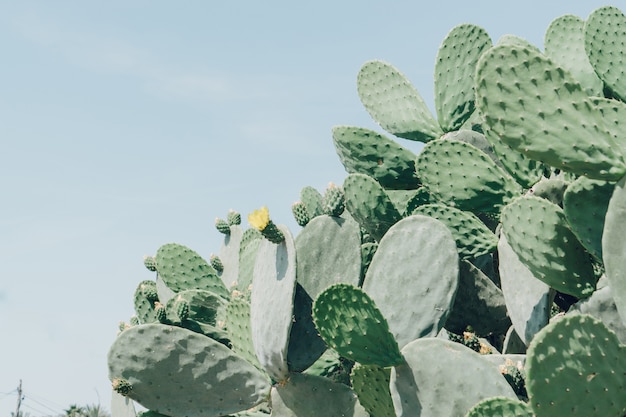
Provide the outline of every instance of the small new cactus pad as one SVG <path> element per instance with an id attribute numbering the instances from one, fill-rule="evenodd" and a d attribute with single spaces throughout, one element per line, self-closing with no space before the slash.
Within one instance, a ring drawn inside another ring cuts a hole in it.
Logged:
<path id="1" fill-rule="evenodd" d="M 550 308 L 552 304 L 553 295 L 549 285 L 538 279 L 534 275 L 522 261 L 508 243 L 504 234 L 502 233 L 498 244 L 499 268 L 501 287 L 509 316 L 517 333 L 523 342 L 527 345 L 536 333 L 547 324 L 550 318 Z"/>
<path id="2" fill-rule="evenodd" d="M 589 61 L 585 48 L 584 31 L 585 21 L 579 17 L 569 14 L 557 18 L 553 20 L 546 31 L 544 38 L 544 42 L 545 54 L 571 73 L 583 87 L 588 95 L 597 96 L 602 94 L 603 86 L 602 81 L 599 79 Z"/>
<path id="3" fill-rule="evenodd" d="M 360 404 L 369 412 L 370 416 L 379 417 L 395 417 L 395 413 L 392 400 L 389 386 L 390 380 L 390 369 L 372 365 L 356 364 L 351 371 L 351 381 L 352 387 L 358 397 Z"/>
<path id="4" fill-rule="evenodd" d="M 113 381 L 120 379 L 128 381 L 132 388 L 126 395 L 149 409 L 167 415 L 183 415 L 191 417 L 213 417 L 246 410 L 265 400 L 270 391 L 270 382 L 264 375 L 225 346 L 207 337 L 182 328 L 158 324 L 146 324 L 126 330 L 117 337 L 108 354 L 109 378 Z"/>
<path id="5" fill-rule="evenodd" d="M 306 208 L 308 213 L 309 219 L 312 219 L 317 216 L 323 214 L 322 207 L 322 200 L 323 198 L 319 191 L 310 186 L 306 186 L 301 189 L 300 195 L 300 199 L 304 204 Z"/>
<path id="6" fill-rule="evenodd" d="M 218 231 L 223 234 L 226 235 L 230 234 L 230 224 L 225 220 L 220 218 L 216 218 L 215 222 L 215 226 Z"/>
<path id="7" fill-rule="evenodd" d="M 493 397 L 481 401 L 472 407 L 465 417 L 534 417 L 531 406 L 526 403 L 519 400 L 506 397 Z"/>
<path id="8" fill-rule="evenodd" d="M 297 281 L 313 300 L 322 290 L 335 283 L 347 283 L 355 286 L 359 284 L 361 273 L 361 244 L 360 229 L 358 223 L 349 217 L 339 218 L 323 215 L 315 218 L 300 232 L 295 240 L 297 259 Z"/>
<path id="9" fill-rule="evenodd" d="M 241 224 L 241 214 L 233 210 L 229 210 L 227 217 L 228 224 L 232 226 Z"/>
<path id="10" fill-rule="evenodd" d="M 495 234 L 490 231 L 484 223 L 471 212 L 463 211 L 453 207 L 442 204 L 426 204 L 416 208 L 411 214 L 423 214 L 434 218 L 440 221 L 448 227 L 456 242 L 460 258 L 465 259 L 474 258 L 494 251 L 497 245 L 497 238 Z"/>
<path id="11" fill-rule="evenodd" d="M 563 170 L 597 179 L 616 180 L 626 173 L 626 165 L 599 113 L 583 89 L 571 74 L 534 49 L 509 45 L 499 45 L 485 52 L 478 63 L 476 82 L 477 106 L 486 124 L 502 141 L 531 158 Z"/>
<path id="12" fill-rule="evenodd" d="M 420 185 L 415 170 L 415 154 L 387 137 L 369 129 L 349 126 L 338 126 L 333 128 L 333 141 L 340 160 L 348 173 L 359 173 L 367 175 L 378 181 L 383 187 L 393 189 L 411 189 L 416 188 Z"/>
<path id="13" fill-rule="evenodd" d="M 405 346 L 401 351 L 407 363 L 392 368 L 390 385 L 394 407 L 397 416 L 402 417 L 416 416 L 423 417 L 464 416 L 475 404 L 484 399 L 499 396 L 516 399 L 516 395 L 497 368 L 477 353 L 458 343 L 437 338 L 424 338 L 416 340 Z"/>
<path id="14" fill-rule="evenodd" d="M 362 288 L 370 295 L 388 322 L 391 332 L 401 347 L 418 337 L 435 336 L 443 326 L 453 302 L 457 290 L 459 269 L 459 259 L 454 239 L 446 226 L 438 220 L 422 215 L 412 215 L 395 224 L 382 239 L 367 272 Z"/>
<path id="15" fill-rule="evenodd" d="M 227 299 L 229 298 L 229 292 L 213 267 L 196 252 L 180 244 L 171 243 L 160 246 L 156 254 L 158 272 L 159 276 L 170 289 L 176 292 L 188 289 L 201 289 L 211 291 Z"/>
<path id="16" fill-rule="evenodd" d="M 389 330 L 387 322 L 370 297 L 363 291 L 357 287 L 345 284 L 335 284 L 324 291 L 318 296 L 313 305 L 313 317 L 315 325 L 327 345 L 343 356 L 361 363 L 386 367 L 396 365 L 404 362 L 397 343 Z"/>
<path id="17" fill-rule="evenodd" d="M 343 186 L 346 197 L 346 206 L 349 212 L 359 224 L 371 234 L 374 239 L 380 240 L 390 227 L 402 218 L 402 217 L 384 189 L 375 179 L 363 174 L 349 174 L 345 180 Z"/>
<path id="18" fill-rule="evenodd" d="M 474 78 L 476 65 L 483 52 L 492 46 L 491 38 L 483 28 L 470 24 L 462 24 L 453 28 L 446 36 L 440 45 L 435 63 L 435 105 L 440 126 L 446 131 L 456 130 L 468 119 L 474 110 Z"/>
<path id="19" fill-rule="evenodd" d="M 544 199 L 530 196 L 524 196 L 517 199 L 502 210 L 502 230 L 508 242 L 520 259 L 536 277 L 558 291 L 580 298 L 588 297 L 595 289 L 595 279 L 591 258 L 577 239 L 569 227 L 562 209 L 558 206 Z"/>
<path id="20" fill-rule="evenodd" d="M 624 67 L 626 56 L 623 46 L 626 42 L 626 16 L 617 7 L 605 6 L 594 10 L 588 17 L 584 28 L 585 48 L 590 61 L 595 71 L 612 93 L 622 100 L 626 100 L 626 73 Z"/>
<path id="21" fill-rule="evenodd" d="M 330 381 L 329 379 L 317 376 L 293 373 L 285 383 L 274 386 L 271 391 L 272 415 L 291 417 L 302 416 L 306 417 L 321 416 L 364 417 L 370 417 L 366 410 L 359 404 L 356 394 L 346 385 Z"/>
<path id="22" fill-rule="evenodd" d="M 322 206 L 323 213 L 329 216 L 338 217 L 342 215 L 345 209 L 345 194 L 342 187 L 336 185 L 331 182 L 325 191 L 322 202 Z"/>
<path id="23" fill-rule="evenodd" d="M 513 198 L 521 194 L 521 187 L 488 156 L 477 148 L 465 142 L 454 140 L 439 139 L 426 144 L 418 156 L 417 163 L 417 171 L 419 177 L 430 193 L 440 201 L 464 210 L 476 212 L 486 212 L 499 211 L 502 205 L 506 204 Z"/>
<path id="24" fill-rule="evenodd" d="M 599 320 L 587 315 L 574 314 L 565 316 L 552 322 L 537 334 L 528 348 L 526 364 L 529 400 L 536 417 L 575 415 L 611 417 L 622 417 L 626 411 L 626 346 L 620 345 L 615 333 L 606 328 Z"/>
<path id="25" fill-rule="evenodd" d="M 304 203 L 300 201 L 293 203 L 291 207 L 294 218 L 299 226 L 303 227 L 307 225 L 310 219 L 308 212 Z"/>
<path id="26" fill-rule="evenodd" d="M 603 259 L 607 278 L 613 294 L 618 311 L 623 322 L 626 324 L 626 239 L 626 203 L 626 176 L 616 184 L 615 189 L 609 203 L 606 215 L 602 240 Z"/>
<path id="27" fill-rule="evenodd" d="M 585 177 L 580 177 L 567 187 L 563 200 L 563 207 L 564 213 L 571 228 L 578 239 L 589 252 L 599 260 L 602 260 L 602 235 L 604 227 L 604 223 L 609 201 L 615 187 L 614 183 L 596 180 L 592 180 Z"/>
<path id="28" fill-rule="evenodd" d="M 360 98 L 365 108 L 376 122 L 389 133 L 402 138 L 424 142 L 439 137 L 443 132 L 420 95 L 408 79 L 393 66 L 382 61 L 375 60 L 364 63 L 357 77 L 357 90 Z"/>
<path id="29" fill-rule="evenodd" d="M 154 272 L 157 270 L 156 265 L 156 259 L 152 256 L 144 256 L 143 261 L 146 268 L 151 271 Z"/>
<path id="30" fill-rule="evenodd" d="M 254 349 L 259 361 L 273 379 L 281 382 L 288 374 L 287 356 L 290 330 L 293 323 L 293 314 L 296 280 L 296 254 L 295 245 L 291 233 L 287 227 L 281 225 L 277 226 L 285 238 L 282 243 L 276 244 L 264 239 L 259 246 L 253 275 L 253 290 L 251 296 L 251 325 Z"/>

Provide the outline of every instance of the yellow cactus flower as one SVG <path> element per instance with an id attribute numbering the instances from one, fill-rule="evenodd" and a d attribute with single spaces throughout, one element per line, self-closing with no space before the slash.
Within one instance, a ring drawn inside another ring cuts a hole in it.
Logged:
<path id="1" fill-rule="evenodd" d="M 260 209 L 254 211 L 248 216 L 248 220 L 251 226 L 256 229 L 262 232 L 268 225 L 270 223 L 269 210 L 265 206 Z"/>

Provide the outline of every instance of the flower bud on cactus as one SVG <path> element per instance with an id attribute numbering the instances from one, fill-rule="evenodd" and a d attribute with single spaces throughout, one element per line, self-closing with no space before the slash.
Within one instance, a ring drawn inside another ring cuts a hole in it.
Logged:
<path id="1" fill-rule="evenodd" d="M 323 212 L 328 215 L 338 217 L 342 214 L 345 209 L 345 195 L 342 187 L 340 187 L 332 183 L 330 183 L 327 189 L 323 198 Z"/>
<path id="2" fill-rule="evenodd" d="M 227 222 L 228 220 L 229 225 L 240 225 L 241 223 L 241 214 L 233 210 L 230 210 L 227 217 Z"/>
<path id="3" fill-rule="evenodd" d="M 126 396 L 131 392 L 132 388 L 132 386 L 129 381 L 126 380 L 121 378 L 115 378 L 112 382 L 112 386 L 113 390 L 120 394 L 124 396 Z"/>
<path id="4" fill-rule="evenodd" d="M 123 321 L 120 321 L 118 325 L 118 328 L 119 332 L 124 332 L 122 331 L 126 330 L 131 327 L 129 324 Z"/>
<path id="5" fill-rule="evenodd" d="M 304 227 L 309 223 L 310 219 L 308 212 L 304 203 L 299 201 L 292 204 L 292 212 L 296 221 L 299 226 Z"/>
<path id="6" fill-rule="evenodd" d="M 130 319 L 130 324 L 131 326 L 135 326 L 140 324 L 139 319 L 136 315 L 133 315 Z"/>
<path id="7" fill-rule="evenodd" d="M 155 257 L 151 256 L 144 256 L 143 263 L 144 261 L 144 266 L 149 270 L 153 272 L 155 272 L 157 270 L 156 265 L 156 261 Z"/>
<path id="8" fill-rule="evenodd" d="M 249 222 L 252 227 L 260 231 L 263 236 L 271 242 L 277 244 L 282 243 L 285 239 L 283 234 L 270 219 L 267 207 L 262 207 L 262 208 L 251 213 L 248 217 Z"/>
<path id="9" fill-rule="evenodd" d="M 210 259 L 210 263 L 213 268 L 219 273 L 221 274 L 223 272 L 224 268 L 223 264 L 221 260 L 217 255 L 211 254 Z"/>
<path id="10" fill-rule="evenodd" d="M 215 223 L 216 229 L 221 233 L 225 235 L 230 235 L 230 226 L 228 222 L 222 219 L 218 218 L 216 218 Z"/>

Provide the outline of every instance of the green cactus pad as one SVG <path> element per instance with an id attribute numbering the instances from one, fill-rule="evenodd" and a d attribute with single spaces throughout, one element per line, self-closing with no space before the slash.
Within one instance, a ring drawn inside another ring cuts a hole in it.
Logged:
<path id="1" fill-rule="evenodd" d="M 440 221 L 448 227 L 456 242 L 460 257 L 463 259 L 474 258 L 494 251 L 497 245 L 497 238 L 474 214 L 441 204 L 426 204 L 416 208 L 411 214 L 423 214 L 434 218 Z"/>
<path id="2" fill-rule="evenodd" d="M 182 415 L 192 417 L 210 417 L 224 415 L 248 409 L 265 400 L 269 394 L 270 382 L 266 377 L 250 364 L 223 345 L 207 337 L 182 328 L 157 324 L 149 324 L 133 327 L 121 333 L 114 342 L 108 354 L 109 379 L 127 379 L 133 387 L 127 395 L 148 409 L 167 415 Z"/>
<path id="3" fill-rule="evenodd" d="M 323 215 L 315 218 L 299 233 L 295 241 L 297 257 L 297 280 L 311 298 L 315 299 L 322 290 L 335 283 L 347 283 L 355 286 L 359 284 L 361 269 L 361 247 L 360 228 L 357 222 L 349 218 L 339 218 Z"/>
<path id="4" fill-rule="evenodd" d="M 349 174 L 344 181 L 343 187 L 346 197 L 346 206 L 349 212 L 356 221 L 372 235 L 376 240 L 380 240 L 390 227 L 402 218 L 400 214 L 386 192 L 376 180 L 364 174 Z"/>
<path id="5" fill-rule="evenodd" d="M 210 264 L 194 251 L 180 244 L 171 243 L 160 246 L 156 254 L 158 274 L 165 284 L 172 290 L 176 292 L 189 289 L 200 289 L 210 291 L 226 299 L 229 299 L 229 292 L 214 269 Z"/>
<path id="6" fill-rule="evenodd" d="M 254 228 L 250 228 L 244 232 L 241 240 L 239 252 L 239 262 L 237 288 L 242 292 L 247 292 L 252 283 L 254 266 L 259 245 L 263 238 L 260 232 Z"/>
<path id="7" fill-rule="evenodd" d="M 584 36 L 585 48 L 591 64 L 597 74 L 610 89 L 612 93 L 622 100 L 626 100 L 626 75 L 624 65 L 626 55 L 623 46 L 626 41 L 626 16 L 617 7 L 605 6 L 594 10 L 588 17 L 584 29 Z"/>
<path id="8" fill-rule="evenodd" d="M 289 379 L 283 384 L 276 385 L 271 391 L 272 415 L 284 417 L 317 417 L 321 416 L 368 417 L 367 411 L 359 404 L 356 394 L 346 385 L 333 382 L 325 378 L 312 375 L 300 374 L 295 373 L 290 375 Z"/>
<path id="9" fill-rule="evenodd" d="M 477 106 L 487 126 L 506 144 L 531 158 L 563 170 L 597 179 L 616 180 L 626 172 L 626 165 L 600 115 L 587 95 L 571 74 L 537 51 L 520 46 L 502 45 L 488 50 L 479 61 L 476 80 Z"/>
<path id="10" fill-rule="evenodd" d="M 583 87 L 588 95 L 593 96 L 598 96 L 602 94 L 603 86 L 602 81 L 599 79 L 589 61 L 589 59 L 585 50 L 584 29 L 585 21 L 579 17 L 570 14 L 559 17 L 552 21 L 547 30 L 544 37 L 544 44 L 545 54 L 571 73 Z"/>
<path id="11" fill-rule="evenodd" d="M 444 131 L 456 130 L 467 120 L 474 110 L 475 103 L 474 90 L 474 78 L 476 65 L 483 52 L 492 46 L 491 38 L 483 28 L 470 24 L 462 24 L 453 28 L 446 36 L 440 45 L 435 63 L 435 105 L 439 123 Z"/>
<path id="12" fill-rule="evenodd" d="M 575 415 L 611 417 L 622 417 L 626 411 L 626 346 L 620 345 L 616 335 L 608 329 L 598 320 L 591 316 L 574 314 L 566 316 L 552 322 L 537 334 L 528 348 L 526 364 L 527 374 L 527 387 L 530 403 L 537 417 Z"/>
<path id="13" fill-rule="evenodd" d="M 537 332 L 547 324 L 549 320 L 553 296 L 550 287 L 542 281 L 536 278 L 511 247 L 502 232 L 498 245 L 499 269 L 501 287 L 509 315 L 516 331 L 523 342 L 527 345 Z"/>
<path id="14" fill-rule="evenodd" d="M 607 208 L 612 194 L 615 187 L 614 183 L 596 180 L 591 180 L 585 177 L 580 177 L 568 186 L 564 194 L 563 209 L 568 222 L 572 230 L 579 240 L 588 251 L 598 259 L 602 260 L 602 236 Z"/>
<path id="15" fill-rule="evenodd" d="M 469 326 L 479 335 L 484 336 L 490 334 L 503 334 L 511 324 L 502 292 L 481 270 L 468 261 L 460 261 L 459 283 L 455 300 L 445 324 L 447 330 L 460 334 Z"/>
<path id="16" fill-rule="evenodd" d="M 515 399 L 504 397 L 494 397 L 481 401 L 471 408 L 465 417 L 534 417 L 531 407 L 525 402 Z"/>
<path id="17" fill-rule="evenodd" d="M 140 323 L 151 323 L 156 321 L 156 316 L 154 310 L 155 303 L 158 299 L 156 284 L 154 281 L 146 280 L 141 282 L 137 287 L 134 294 L 134 307 L 136 315 Z"/>
<path id="18" fill-rule="evenodd" d="M 310 186 L 306 186 L 301 189 L 300 195 L 300 199 L 304 204 L 308 213 L 309 219 L 312 219 L 317 216 L 323 214 L 322 203 L 323 198 L 319 191 L 314 188 Z"/>
<path id="19" fill-rule="evenodd" d="M 423 99 L 408 79 L 393 66 L 384 62 L 375 60 L 364 63 L 357 77 L 357 88 L 360 99 L 372 118 L 384 129 L 393 135 L 407 139 L 425 142 L 440 136 L 443 132 L 432 115 Z"/>
<path id="20" fill-rule="evenodd" d="M 310 220 L 308 212 L 304 203 L 299 201 L 293 203 L 291 207 L 294 218 L 297 224 L 302 227 L 306 226 Z"/>
<path id="21" fill-rule="evenodd" d="M 370 297 L 363 291 L 357 287 L 345 284 L 335 284 L 322 292 L 313 303 L 313 317 L 315 325 L 326 344 L 343 356 L 363 364 L 376 365 L 384 367 L 396 365 L 403 362 L 397 343 L 390 331 L 387 322 Z"/>
<path id="22" fill-rule="evenodd" d="M 401 350 L 407 364 L 392 368 L 390 385 L 394 407 L 397 416 L 402 417 L 416 416 L 425 417 L 464 416 L 475 404 L 484 399 L 499 396 L 516 399 L 516 395 L 497 368 L 477 353 L 458 343 L 435 338 L 426 338 L 413 341 Z"/>
<path id="23" fill-rule="evenodd" d="M 250 303 L 243 298 L 239 297 L 231 300 L 226 307 L 225 324 L 232 347 L 233 351 L 260 370 L 264 370 L 256 357 L 252 341 L 252 333 L 250 323 Z"/>
<path id="24" fill-rule="evenodd" d="M 389 386 L 390 380 L 390 369 L 372 365 L 356 364 L 351 371 L 351 379 L 352 387 L 358 397 L 360 403 L 368 412 L 373 417 L 395 417 L 395 413 L 392 400 Z"/>
<path id="25" fill-rule="evenodd" d="M 521 194 L 521 187 L 488 156 L 477 148 L 465 142 L 453 140 L 440 139 L 427 143 L 418 156 L 417 163 L 417 169 L 418 175 L 428 191 L 440 201 L 462 210 L 485 212 L 499 211 L 502 206 L 516 196 Z"/>
<path id="26" fill-rule="evenodd" d="M 369 129 L 347 126 L 338 126 L 333 128 L 333 141 L 340 160 L 348 173 L 359 173 L 367 175 L 378 181 L 385 189 L 413 189 L 419 187 L 419 181 L 415 172 L 415 154 L 387 137 Z"/>
<path id="27" fill-rule="evenodd" d="M 405 208 L 402 211 L 405 215 L 409 215 L 419 206 L 433 202 L 435 202 L 435 200 L 430 194 L 426 188 L 423 186 L 414 191 L 413 195 L 407 200 Z"/>
<path id="28" fill-rule="evenodd" d="M 623 132 L 626 128 L 626 103 L 614 99 L 610 99 L 602 97 L 591 97 L 591 100 L 595 107 L 599 112 L 605 122 L 605 126 L 612 136 L 615 143 L 621 151 L 621 155 L 626 155 L 626 137 Z"/>
<path id="29" fill-rule="evenodd" d="M 606 215 L 602 240 L 603 259 L 607 278 L 613 294 L 618 311 L 624 324 L 626 324 L 626 239 L 626 222 L 623 220 L 626 219 L 626 176 L 616 184 L 615 189 L 609 203 Z"/>
<path id="30" fill-rule="evenodd" d="M 234 224 L 230 226 L 231 233 L 229 235 L 225 235 L 219 253 L 219 258 L 223 265 L 223 270 L 221 273 L 221 279 L 225 286 L 230 289 L 232 287 L 238 282 L 239 276 L 239 257 L 241 241 L 243 236 L 243 229 L 238 225 Z"/>
<path id="31" fill-rule="evenodd" d="M 508 242 L 520 259 L 536 277 L 558 291 L 580 298 L 584 298 L 590 295 L 595 289 L 595 279 L 592 262 L 588 254 L 568 226 L 563 210 L 556 205 L 544 199 L 530 196 L 525 196 L 517 199 L 505 207 L 502 213 L 503 232 Z"/>
<path id="32" fill-rule="evenodd" d="M 274 380 L 281 381 L 288 376 L 287 356 L 290 331 L 293 323 L 293 314 L 296 280 L 296 253 L 294 241 L 290 231 L 285 225 L 277 226 L 286 239 L 281 244 L 275 244 L 264 239 L 260 244 L 254 269 L 253 282 L 253 290 L 251 296 L 251 324 L 253 344 L 258 360 Z"/>
<path id="33" fill-rule="evenodd" d="M 544 171 L 544 167 L 542 163 L 531 159 L 518 151 L 513 149 L 506 144 L 491 130 L 485 125 L 483 130 L 485 137 L 492 146 L 494 152 L 498 158 L 499 164 L 497 165 L 503 166 L 507 173 L 519 184 L 524 188 L 529 188 L 542 178 Z"/>
<path id="34" fill-rule="evenodd" d="M 436 336 L 444 324 L 455 297 L 458 283 L 459 259 L 455 242 L 448 228 L 438 220 L 422 215 L 412 215 L 400 221 L 392 227 L 381 241 L 369 267 L 362 287 L 372 298 L 388 322 L 391 332 L 401 347 L 413 340 L 421 337 Z"/>

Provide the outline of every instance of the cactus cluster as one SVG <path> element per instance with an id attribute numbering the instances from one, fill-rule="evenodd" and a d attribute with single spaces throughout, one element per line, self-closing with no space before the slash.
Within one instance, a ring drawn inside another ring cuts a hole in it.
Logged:
<path id="1" fill-rule="evenodd" d="M 266 206 L 249 215 L 250 228 L 244 229 L 239 213 L 230 212 L 226 220 L 216 219 L 216 229 L 225 235 L 222 247 L 208 262 L 190 248 L 169 242 L 143 262 L 157 277 L 140 282 L 134 297 L 136 316 L 121 327 L 108 355 L 109 376 L 114 386 L 113 417 L 134 417 L 133 400 L 150 410 L 147 415 L 176 417 L 251 416 L 486 416 L 583 416 L 622 417 L 626 415 L 626 179 L 626 17 L 618 8 L 608 6 L 594 10 L 586 20 L 569 14 L 554 20 L 546 32 L 544 51 L 511 34 L 494 43 L 484 29 L 467 23 L 453 28 L 442 42 L 435 62 L 435 118 L 408 79 L 390 64 L 376 60 L 365 63 L 357 76 L 358 95 L 375 122 L 395 138 L 354 126 L 335 126 L 331 136 L 347 175 L 342 185 L 331 184 L 323 193 L 305 186 L 291 209 L 301 229 L 295 238 L 287 227 L 273 222 Z M 400 145 L 398 139 L 424 142 L 418 155 Z"/>

